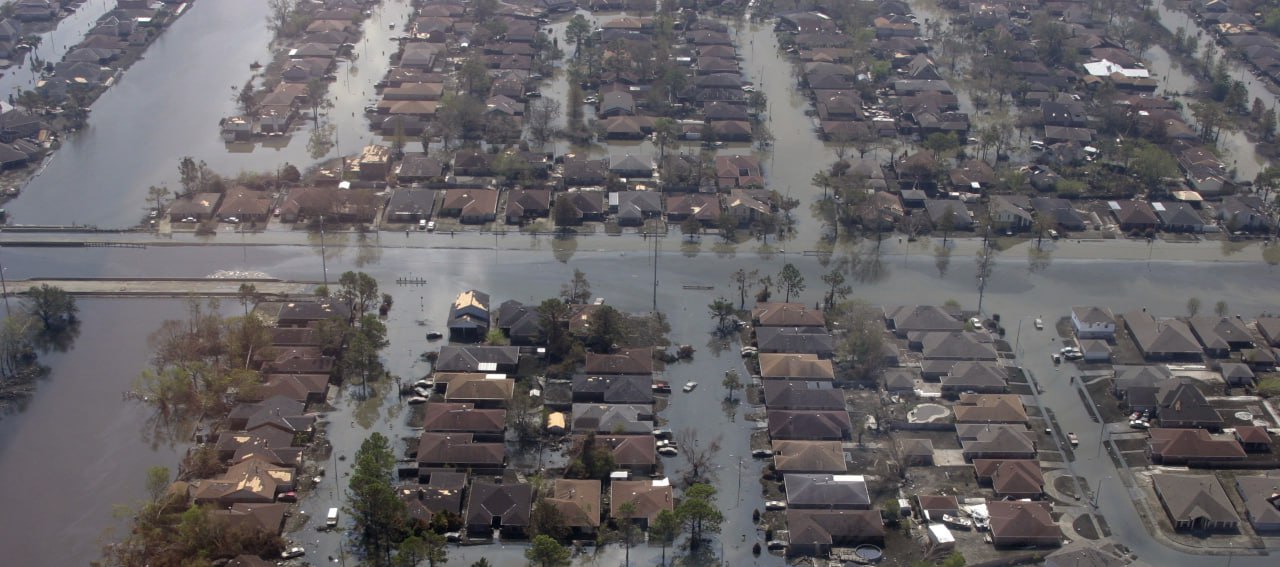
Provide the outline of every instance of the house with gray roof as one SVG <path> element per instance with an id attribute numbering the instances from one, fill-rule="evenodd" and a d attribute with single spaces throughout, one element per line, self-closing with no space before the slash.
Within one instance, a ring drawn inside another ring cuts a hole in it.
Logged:
<path id="1" fill-rule="evenodd" d="M 1109 340 L 1114 339 L 1116 324 L 1115 316 L 1109 308 L 1094 306 L 1077 306 L 1072 308 L 1071 322 L 1078 339 L 1100 339 Z"/>
<path id="2" fill-rule="evenodd" d="M 639 226 L 649 219 L 660 218 L 664 210 L 661 193 L 654 191 L 622 191 L 611 195 L 611 200 L 616 197 L 617 202 L 615 216 L 619 224 L 623 226 Z"/>
<path id="3" fill-rule="evenodd" d="M 907 338 L 908 333 L 924 331 L 950 332 L 964 329 L 965 324 L 959 319 L 941 307 L 933 305 L 915 305 L 907 306 L 885 307 L 884 312 L 887 325 L 899 338 Z"/>
<path id="4" fill-rule="evenodd" d="M 1177 379 L 1164 382 L 1158 388 L 1156 395 L 1158 406 L 1156 412 L 1162 427 L 1171 428 L 1200 428 L 1216 431 L 1222 428 L 1224 421 L 1215 408 L 1213 408 L 1191 379 Z"/>
<path id="5" fill-rule="evenodd" d="M 1036 444 L 1030 432 L 1022 425 L 990 424 L 957 424 L 957 431 L 962 447 L 962 454 L 966 461 L 977 459 L 1035 459 L 1037 454 Z"/>
<path id="6" fill-rule="evenodd" d="M 768 430 L 771 438 L 781 440 L 848 440 L 852 438 L 852 425 L 848 412 L 843 410 L 835 411 L 814 411 L 770 410 L 767 415 L 768 419 Z"/>
<path id="7" fill-rule="evenodd" d="M 956 363 L 947 375 L 943 376 L 941 390 L 944 396 L 955 398 L 962 392 L 988 393 L 999 394 L 1008 392 L 1007 373 L 1004 368 L 997 363 L 990 361 L 962 361 Z"/>
<path id="8" fill-rule="evenodd" d="M 591 432 L 611 434 L 651 434 L 653 430 L 653 406 L 638 404 L 598 404 L 574 403 L 572 411 L 572 430 L 576 432 Z"/>
<path id="9" fill-rule="evenodd" d="M 784 479 L 785 492 L 789 509 L 846 509 L 867 510 L 872 506 L 865 477 L 858 475 L 805 474 L 785 474 Z"/>
<path id="10" fill-rule="evenodd" d="M 654 404 L 653 377 L 645 375 L 591 375 L 581 374 L 573 376 L 572 387 L 572 397 L 574 403 L 633 404 Z"/>
<path id="11" fill-rule="evenodd" d="M 436 361 L 433 367 L 436 372 L 447 373 L 514 373 L 520 358 L 520 348 L 510 346 L 478 346 L 446 345 L 441 347 Z"/>
<path id="12" fill-rule="evenodd" d="M 1152 205 L 1160 219 L 1163 230 L 1173 232 L 1205 232 L 1209 226 L 1196 210 L 1186 203 L 1176 202 L 1157 202 Z"/>
<path id="13" fill-rule="evenodd" d="M 946 229 L 948 222 L 952 230 L 967 230 L 973 227 L 973 217 L 962 201 L 949 199 L 945 200 L 935 199 L 927 199 L 924 204 L 928 218 L 934 230 L 942 231 Z"/>
<path id="14" fill-rule="evenodd" d="M 919 342 L 924 358 L 936 360 L 979 361 L 994 361 L 998 359 L 998 354 L 988 339 L 984 341 L 977 333 L 963 332 L 932 332 L 920 333 L 918 337 L 909 337 L 913 343 Z"/>
<path id="15" fill-rule="evenodd" d="M 1280 471 L 1270 471 L 1260 476 L 1236 476 L 1236 490 L 1244 504 L 1245 515 L 1256 532 L 1272 535 L 1280 531 L 1280 482 Z"/>
<path id="16" fill-rule="evenodd" d="M 1176 360 L 1197 361 L 1201 359 L 1202 347 L 1185 322 L 1174 319 L 1164 319 L 1158 320 L 1144 310 L 1133 310 L 1124 315 L 1125 325 L 1142 355 L 1148 360 Z"/>
<path id="17" fill-rule="evenodd" d="M 765 406 L 770 409 L 795 410 L 833 411 L 842 410 L 846 407 L 843 390 L 833 388 L 831 382 L 798 380 L 767 380 L 763 382 Z"/>
<path id="18" fill-rule="evenodd" d="M 822 358 L 830 358 L 834 353 L 834 340 L 825 328 L 797 327 L 761 327 L 756 330 L 757 346 L 760 353 L 780 353 L 815 354 Z"/>
<path id="19" fill-rule="evenodd" d="M 1164 510 L 1176 530 L 1215 531 L 1234 532 L 1238 530 L 1239 519 L 1229 498 L 1216 477 L 1212 475 L 1154 474 L 1152 478 L 1154 489 Z"/>
<path id="20" fill-rule="evenodd" d="M 1253 336 L 1242 319 L 1238 317 L 1223 317 L 1215 315 L 1199 315 L 1190 318 L 1189 323 L 1192 332 L 1203 346 L 1206 353 L 1211 356 L 1221 358 L 1228 356 L 1230 352 L 1254 347 Z"/>

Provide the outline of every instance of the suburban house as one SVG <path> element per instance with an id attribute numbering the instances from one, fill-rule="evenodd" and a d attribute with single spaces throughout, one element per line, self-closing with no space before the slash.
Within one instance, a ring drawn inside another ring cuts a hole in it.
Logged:
<path id="1" fill-rule="evenodd" d="M 235 504 L 273 503 L 277 494 L 292 491 L 295 480 L 295 471 L 290 467 L 280 467 L 258 458 L 251 458 L 232 465 L 220 478 L 202 480 L 192 496 L 196 504 L 212 504 L 220 508 L 228 508 Z"/>
<path id="2" fill-rule="evenodd" d="M 598 375 L 652 375 L 654 367 L 654 352 L 652 347 L 621 349 L 617 352 L 612 354 L 587 353 L 583 369 L 583 374 Z"/>
<path id="3" fill-rule="evenodd" d="M 829 358 L 833 356 L 835 348 L 834 340 L 825 328 L 809 327 L 761 327 L 756 329 L 756 345 L 760 353 L 814 354 L 821 358 Z"/>
<path id="4" fill-rule="evenodd" d="M 496 321 L 497 327 L 509 340 L 512 345 L 533 345 L 543 342 L 542 316 L 537 310 L 535 306 L 528 306 L 516 300 L 508 300 L 500 305 L 497 312 Z"/>
<path id="5" fill-rule="evenodd" d="M 772 440 L 772 447 L 774 454 L 774 468 L 780 473 L 825 473 L 842 474 L 848 471 L 845 456 L 839 441 Z"/>
<path id="6" fill-rule="evenodd" d="M 386 208 L 385 215 L 387 222 L 411 224 L 430 219 L 435 211 L 435 205 L 439 192 L 431 189 L 399 188 L 394 190 Z"/>
<path id="7" fill-rule="evenodd" d="M 947 375 L 942 377 L 942 392 L 945 397 L 958 398 L 961 393 L 973 393 L 1002 394 L 1008 392 L 1007 373 L 1003 367 L 996 363 L 988 361 L 962 361 L 956 363 Z"/>
<path id="8" fill-rule="evenodd" d="M 544 218 L 549 215 L 551 208 L 552 192 L 544 189 L 515 189 L 508 193 L 504 219 L 506 223 L 515 225 L 539 218 Z"/>
<path id="9" fill-rule="evenodd" d="M 827 381 L 835 380 L 834 367 L 830 360 L 820 358 L 814 354 L 778 353 L 760 353 L 758 357 L 760 369 L 760 375 L 765 381 L 776 380 L 804 380 Z"/>
<path id="10" fill-rule="evenodd" d="M 432 471 L 425 484 L 413 484 L 397 487 L 397 495 L 406 505 L 410 518 L 421 527 L 428 527 L 437 514 L 447 513 L 460 518 L 463 512 L 462 506 L 467 485 L 468 475 L 464 473 L 445 471 Z"/>
<path id="11" fill-rule="evenodd" d="M 531 485 L 525 483 L 499 484 L 478 480 L 472 483 L 468 500 L 465 523 L 468 533 L 485 538 L 491 537 L 494 530 L 499 530 L 504 537 L 523 537 L 528 526 L 531 513 L 533 491 Z"/>
<path id="12" fill-rule="evenodd" d="M 843 390 L 833 388 L 830 382 L 805 380 L 766 380 L 763 385 L 765 405 L 770 409 L 793 410 L 835 411 L 846 408 Z"/>
<path id="13" fill-rule="evenodd" d="M 425 405 L 423 424 L 423 431 L 445 433 L 472 433 L 480 440 L 501 442 L 506 428 L 506 410 L 477 408 L 472 403 L 450 403 L 438 402 Z"/>
<path id="14" fill-rule="evenodd" d="M 1236 387 L 1241 386 L 1253 386 L 1256 382 L 1256 375 L 1248 364 L 1236 362 L 1224 362 L 1219 365 L 1219 370 L 1222 375 L 1224 381 L 1227 385 Z"/>
<path id="15" fill-rule="evenodd" d="M 1214 475 L 1191 475 L 1162 473 L 1152 475 L 1153 486 L 1162 506 L 1176 530 L 1217 531 L 1233 532 L 1238 530 L 1239 518 L 1228 496 Z"/>
<path id="16" fill-rule="evenodd" d="M 932 441 L 927 439 L 898 439 L 899 453 L 903 462 L 904 466 L 934 466 L 934 461 L 933 456 L 934 450 Z"/>
<path id="17" fill-rule="evenodd" d="M 581 433 L 594 432 L 604 434 L 651 434 L 653 430 L 653 409 L 651 405 L 637 404 L 597 404 L 575 403 L 572 407 L 572 431 Z"/>
<path id="18" fill-rule="evenodd" d="M 1256 532 L 1272 535 L 1280 531 L 1280 496 L 1280 474 L 1275 471 L 1270 471 L 1261 476 L 1236 476 L 1236 490 L 1244 504 L 1246 516 Z"/>
<path id="19" fill-rule="evenodd" d="M 1154 230 L 1160 226 L 1161 221 L 1152 205 L 1144 201 L 1126 200 L 1109 201 L 1108 206 L 1117 220 L 1119 228 L 1123 231 L 1137 231 L 1144 232 Z"/>
<path id="20" fill-rule="evenodd" d="M 767 413 L 769 435 L 771 439 L 792 440 L 847 440 L 852 438 L 852 424 L 848 412 L 844 410 L 834 411 L 809 411 L 775 410 L 771 409 Z"/>
<path id="21" fill-rule="evenodd" d="M 958 499 L 953 495 L 917 495 L 917 505 L 922 517 L 926 520 L 935 522 L 941 520 L 942 515 L 948 515 L 957 516 L 960 512 L 960 505 Z"/>
<path id="22" fill-rule="evenodd" d="M 1162 427 L 1171 428 L 1199 428 L 1217 431 L 1221 429 L 1224 421 L 1217 411 L 1212 407 L 1203 394 L 1195 385 L 1191 379 L 1177 379 L 1164 382 L 1159 386 L 1155 394 L 1157 403 L 1156 414 Z"/>
<path id="23" fill-rule="evenodd" d="M 825 327 L 825 316 L 821 310 L 812 309 L 803 304 L 797 303 L 763 302 L 756 304 L 752 311 L 752 320 L 754 325 L 758 327 Z"/>
<path id="24" fill-rule="evenodd" d="M 580 374 L 573 377 L 572 386 L 572 400 L 576 403 L 631 404 L 654 404 L 653 381 L 651 375 L 594 375 Z"/>
<path id="25" fill-rule="evenodd" d="M 1178 429 L 1161 427 L 1149 429 L 1149 454 L 1153 463 L 1179 466 L 1194 463 L 1201 467 L 1213 466 L 1209 463 L 1240 461 L 1246 459 L 1246 453 L 1235 439 L 1227 438 L 1216 439 L 1203 429 Z"/>
<path id="26" fill-rule="evenodd" d="M 1231 352 L 1254 347 L 1253 338 L 1243 319 L 1237 317 L 1232 317 L 1212 315 L 1200 315 L 1189 318 L 1190 329 L 1203 346 L 1206 353 L 1210 356 L 1218 358 L 1227 357 Z"/>
<path id="27" fill-rule="evenodd" d="M 805 474 L 786 474 L 784 478 L 785 492 L 789 509 L 833 509 L 866 510 L 871 509 L 871 502 L 865 478 L 859 475 Z"/>
<path id="28" fill-rule="evenodd" d="M 812 510 L 806 509 L 794 510 L 788 509 L 786 514 L 789 537 L 787 554 L 794 555 L 827 556 L 833 547 L 855 547 L 861 544 L 874 544 L 883 545 L 885 530 L 880 512 L 873 510 Z"/>
<path id="29" fill-rule="evenodd" d="M 439 211 L 441 216 L 458 218 L 462 224 L 483 224 L 496 220 L 499 192 L 493 189 L 473 188 L 446 189 Z"/>
<path id="30" fill-rule="evenodd" d="M 976 478 L 981 486 L 991 486 L 997 498 L 1011 497 L 1017 499 L 1039 499 L 1043 493 L 1044 480 L 1039 461 L 1032 459 L 974 459 L 973 464 Z"/>
<path id="31" fill-rule="evenodd" d="M 991 537 L 995 547 L 1057 547 L 1062 545 L 1063 533 L 1052 516 L 1049 504 L 1041 502 L 1009 501 L 987 501 Z"/>
<path id="32" fill-rule="evenodd" d="M 600 526 L 602 513 L 601 504 L 602 493 L 600 480 L 591 479 L 580 480 L 566 479 L 556 479 L 552 482 L 551 493 L 542 500 L 558 510 L 563 521 L 563 525 L 574 533 L 582 535 L 594 534 Z"/>
<path id="33" fill-rule="evenodd" d="M 662 510 L 674 511 L 674 500 L 672 488 L 669 481 L 665 478 L 660 480 L 618 480 L 610 483 L 610 519 L 621 519 L 620 506 L 631 502 L 634 506 L 631 519 L 645 530 Z"/>
<path id="34" fill-rule="evenodd" d="M 489 306 L 490 302 L 488 294 L 474 290 L 468 290 L 459 294 L 451 306 L 448 321 L 448 326 L 451 340 L 481 341 L 489 332 L 490 320 Z M 437 365 L 436 370 L 441 370 Z"/>
<path id="35" fill-rule="evenodd" d="M 520 357 L 520 348 L 518 347 L 446 345 L 441 347 L 434 366 L 435 373 L 514 373 L 518 365 Z"/>
<path id="36" fill-rule="evenodd" d="M 662 194 L 654 191 L 622 191 L 610 195 L 611 200 L 616 199 L 616 219 L 621 226 L 642 226 L 646 220 L 660 218 L 663 211 Z"/>
<path id="37" fill-rule="evenodd" d="M 930 305 L 918 305 L 914 306 L 884 307 L 884 313 L 887 326 L 900 338 L 907 338 L 909 333 L 926 331 L 941 332 L 959 331 L 964 329 L 965 324 L 942 307 Z"/>
<path id="38" fill-rule="evenodd" d="M 970 332 L 957 332 L 925 332 L 911 335 L 910 342 L 919 344 L 924 358 L 936 360 L 971 361 L 998 361 L 998 355 L 991 342 L 990 337 Z"/>
<path id="39" fill-rule="evenodd" d="M 447 384 L 444 398 L 447 403 L 470 403 L 479 408 L 502 408 L 510 401 L 514 393 L 515 381 L 502 374 L 460 374 L 455 376 Z"/>
<path id="40" fill-rule="evenodd" d="M 1266 428 L 1261 426 L 1236 426 L 1234 435 L 1235 439 L 1240 445 L 1246 453 L 1266 453 L 1272 451 L 1272 438 Z"/>
<path id="41" fill-rule="evenodd" d="M 420 436 L 416 457 L 419 468 L 419 476 L 438 470 L 455 470 L 461 472 L 474 472 L 478 474 L 500 474 L 506 464 L 505 445 L 499 442 L 477 440 L 473 433 L 442 433 L 426 431 Z"/>
<path id="42" fill-rule="evenodd" d="M 1176 360 L 1197 361 L 1201 359 L 1202 347 L 1186 323 L 1175 319 L 1157 320 L 1144 310 L 1134 310 L 1123 315 L 1124 323 L 1140 352 L 1147 360 Z"/>
<path id="43" fill-rule="evenodd" d="M 1074 331 L 1079 339 L 1099 339 L 1110 340 L 1114 339 L 1116 327 L 1115 317 L 1109 308 L 1094 306 L 1078 306 L 1072 308 L 1071 319 Z"/>
<path id="44" fill-rule="evenodd" d="M 997 425 L 961 424 L 956 427 L 961 444 L 963 457 L 969 461 L 976 459 L 1035 459 L 1037 454 L 1036 444 L 1032 435 L 1024 425 Z"/>
<path id="45" fill-rule="evenodd" d="M 609 447 L 615 467 L 619 470 L 626 470 L 633 474 L 647 476 L 653 472 L 657 463 L 656 448 L 656 441 L 653 435 L 609 435 L 599 434 L 595 438 L 597 444 Z M 581 438 L 577 438 L 576 442 L 581 442 Z"/>

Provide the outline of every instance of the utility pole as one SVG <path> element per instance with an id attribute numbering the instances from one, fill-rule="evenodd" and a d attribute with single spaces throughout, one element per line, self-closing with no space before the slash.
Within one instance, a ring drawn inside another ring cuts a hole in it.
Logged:
<path id="1" fill-rule="evenodd" d="M 320 238 L 322 250 L 322 261 L 323 281 L 326 288 L 328 287 L 327 272 L 327 261 L 324 234 L 323 215 L 319 215 L 320 225 Z"/>
<path id="2" fill-rule="evenodd" d="M 653 275 L 652 306 L 652 311 L 656 314 L 658 310 L 657 305 L 658 270 L 658 259 L 661 241 L 655 233 L 654 238 Z"/>
<path id="3" fill-rule="evenodd" d="M 1 263 L 0 266 L 0 291 L 3 295 L 6 314 L 6 317 L 11 316 L 11 312 L 9 298 L 7 291 L 7 283 L 4 274 L 4 269 Z"/>

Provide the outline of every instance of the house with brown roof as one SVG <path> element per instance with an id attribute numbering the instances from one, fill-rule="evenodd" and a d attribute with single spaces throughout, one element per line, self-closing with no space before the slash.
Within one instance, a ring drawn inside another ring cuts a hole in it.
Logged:
<path id="1" fill-rule="evenodd" d="M 762 302 L 756 304 L 752 311 L 752 320 L 754 325 L 758 327 L 825 327 L 826 323 L 823 312 L 800 303 Z"/>
<path id="2" fill-rule="evenodd" d="M 821 359 L 815 354 L 781 353 L 760 353 L 758 357 L 761 377 L 765 380 L 806 380 L 829 381 L 834 380 L 834 368 L 831 360 Z"/>
<path id="3" fill-rule="evenodd" d="M 1063 533 L 1052 517 L 1049 504 L 1040 502 L 1006 501 L 988 501 L 987 506 L 990 517 L 990 532 L 995 547 L 1021 547 L 1025 546 L 1044 547 L 1058 547 L 1062 545 Z"/>
<path id="4" fill-rule="evenodd" d="M 1272 439 L 1266 427 L 1258 426 L 1235 426 L 1234 437 L 1246 453 L 1262 453 L 1271 452 Z"/>
<path id="5" fill-rule="evenodd" d="M 764 180 L 759 159 L 750 155 L 727 155 L 715 157 L 715 166 L 717 181 L 717 186 L 723 190 L 731 188 L 740 188 L 757 186 L 764 187 Z"/>
<path id="6" fill-rule="evenodd" d="M 980 486 L 991 486 L 997 498 L 1011 497 L 1017 499 L 1039 499 L 1044 491 L 1044 478 L 1038 461 L 1031 459 L 974 459 L 973 464 L 977 480 Z"/>
<path id="7" fill-rule="evenodd" d="M 835 441 L 772 440 L 775 470 L 781 473 L 846 473 L 848 466 L 840 442 Z"/>
<path id="8" fill-rule="evenodd" d="M 329 383 L 329 374 L 272 374 L 267 376 L 265 383 L 258 389 L 259 397 L 263 398 L 279 396 L 308 404 L 317 404 L 325 402 L 327 395 Z"/>
<path id="9" fill-rule="evenodd" d="M 1037 451 L 1034 439 L 1024 425 L 974 424 L 964 425 L 959 423 L 956 430 L 962 446 L 962 454 L 966 460 L 981 459 L 1036 459 Z"/>
<path id="10" fill-rule="evenodd" d="M 236 187 L 226 192 L 217 210 L 216 216 L 221 222 L 244 223 L 265 223 L 270 216 L 272 200 L 267 193 L 260 191 L 254 191 L 244 187 Z"/>
<path id="11" fill-rule="evenodd" d="M 498 377 L 503 375 L 474 374 L 456 378 L 448 382 L 445 393 L 445 401 L 451 403 L 471 403 L 477 408 L 503 408 L 512 397 L 515 385 L 515 381 L 511 379 Z"/>
<path id="12" fill-rule="evenodd" d="M 1229 438 L 1214 439 L 1206 430 L 1199 429 L 1153 428 L 1149 430 L 1148 449 L 1152 463 L 1167 465 L 1186 465 L 1193 462 L 1202 467 L 1217 463 L 1245 460 L 1246 452 L 1236 440 Z"/>
<path id="13" fill-rule="evenodd" d="M 634 503 L 632 521 L 646 529 L 662 510 L 674 511 L 674 501 L 672 488 L 668 479 L 661 480 L 638 480 L 614 481 L 610 483 L 610 506 L 609 517 L 616 520 L 620 518 L 620 506 L 629 503 Z"/>
<path id="14" fill-rule="evenodd" d="M 442 433 L 472 433 L 485 440 L 501 441 L 506 428 L 506 410 L 496 409 L 478 409 L 471 403 L 437 403 L 425 404 L 423 423 L 423 431 Z"/>
<path id="15" fill-rule="evenodd" d="M 620 470 L 627 470 L 633 474 L 646 476 L 652 473 L 657 463 L 655 438 L 651 435 L 625 435 L 597 434 L 596 439 L 596 444 L 609 447 L 615 467 Z M 575 441 L 580 443 L 583 436 L 576 436 Z"/>
<path id="16" fill-rule="evenodd" d="M 397 495 L 406 503 L 411 518 L 425 527 L 430 524 L 435 515 L 445 513 L 461 518 L 463 501 L 466 491 L 468 476 L 465 472 L 457 472 L 436 470 L 431 472 L 426 484 L 415 484 L 397 487 Z"/>
<path id="17" fill-rule="evenodd" d="M 1011 394 L 961 394 L 959 401 L 953 408 L 957 424 L 1026 424 L 1028 420 L 1026 412 L 1021 400 L 1020 396 Z"/>
<path id="18" fill-rule="evenodd" d="M 1101 339 L 1110 340 L 1114 339 L 1116 324 L 1115 317 L 1109 308 L 1094 306 L 1077 306 L 1072 308 L 1071 319 L 1074 331 L 1079 339 Z"/>
<path id="19" fill-rule="evenodd" d="M 257 531 L 272 536 L 277 536 L 282 532 L 289 507 L 288 503 L 234 503 L 227 509 L 219 509 L 212 512 L 213 516 L 223 520 L 233 529 L 240 529 L 250 531 Z"/>
<path id="20" fill-rule="evenodd" d="M 789 537 L 787 555 L 827 556 L 833 547 L 855 547 L 862 544 L 883 545 L 885 533 L 883 520 L 879 511 L 871 510 L 796 510 L 788 509 L 786 514 Z"/>
<path id="21" fill-rule="evenodd" d="M 550 493 L 542 499 L 560 512 L 564 527 L 569 528 L 574 534 L 583 535 L 594 534 L 600 526 L 602 513 L 601 504 L 601 481 L 593 479 L 578 480 L 568 479 L 555 479 L 552 484 Z"/>
<path id="22" fill-rule="evenodd" d="M 499 195 L 498 191 L 491 189 L 461 188 L 457 189 L 447 189 L 444 193 L 444 197 L 438 214 L 447 217 L 457 217 L 462 224 L 482 224 L 495 221 Z"/>
<path id="23" fill-rule="evenodd" d="M 501 472 L 505 465 L 505 446 L 502 442 L 479 441 L 473 433 L 441 433 L 428 431 L 423 433 L 420 438 L 416 457 L 420 471 L 438 469 L 466 471 L 488 474 Z"/>
<path id="24" fill-rule="evenodd" d="M 835 342 L 832 336 L 824 327 L 758 327 L 756 331 L 756 346 L 761 354 L 779 353 L 788 354 L 812 354 L 823 359 L 831 358 L 835 351 Z"/>
<path id="25" fill-rule="evenodd" d="M 499 484 L 478 480 L 472 483 L 469 495 L 465 523 L 467 531 L 474 536 L 486 538 L 492 536 L 493 530 L 499 530 L 504 538 L 511 537 L 519 538 L 524 536 L 528 527 L 531 513 L 533 491 L 531 485 L 525 483 Z"/>
<path id="26" fill-rule="evenodd" d="M 665 207 L 667 220 L 676 223 L 681 222 L 690 217 L 694 218 L 706 227 L 716 226 L 722 213 L 720 198 L 718 194 L 681 193 L 668 196 Z"/>
<path id="27" fill-rule="evenodd" d="M 933 456 L 934 448 L 931 440 L 925 439 L 897 439 L 899 454 L 903 462 L 904 466 L 932 466 L 934 463 Z"/>
<path id="28" fill-rule="evenodd" d="M 957 516 L 960 510 L 960 506 L 957 498 L 953 495 L 917 495 L 917 504 L 921 514 L 924 519 L 930 521 L 940 521 L 943 515 Z"/>
<path id="29" fill-rule="evenodd" d="M 588 353 L 585 360 L 583 372 L 587 374 L 602 375 L 623 375 L 628 374 L 649 375 L 653 373 L 654 365 L 654 354 L 652 346 L 642 348 L 620 349 L 617 353 L 607 354 Z"/>
<path id="30" fill-rule="evenodd" d="M 536 189 L 514 189 L 508 193 L 505 216 L 505 223 L 510 224 L 522 224 L 527 221 L 547 217 L 550 212 L 552 195 L 550 190 Z"/>
<path id="31" fill-rule="evenodd" d="M 1234 532 L 1238 530 L 1239 518 L 1228 496 L 1215 476 L 1211 475 L 1188 475 L 1163 473 L 1151 475 L 1154 488 L 1159 500 L 1175 530 L 1216 531 Z"/>
<path id="32" fill-rule="evenodd" d="M 772 439 L 787 440 L 847 440 L 852 438 L 852 424 L 847 411 L 816 411 L 770 410 L 767 414 L 769 435 Z"/>
<path id="33" fill-rule="evenodd" d="M 201 481 L 193 496 L 195 504 L 212 504 L 220 508 L 228 508 L 237 503 L 270 503 L 274 501 L 277 494 L 293 490 L 295 479 L 295 472 L 292 468 L 276 466 L 259 458 L 251 458 L 232 465 L 221 477 Z"/>

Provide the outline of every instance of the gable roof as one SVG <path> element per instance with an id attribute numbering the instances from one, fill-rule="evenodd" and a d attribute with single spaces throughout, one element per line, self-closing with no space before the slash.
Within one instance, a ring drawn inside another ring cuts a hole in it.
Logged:
<path id="1" fill-rule="evenodd" d="M 636 434 L 653 433 L 652 415 L 653 409 L 649 406 L 634 404 L 596 404 L 574 403 L 572 407 L 572 427 L 573 431 L 623 434 L 622 433 Z"/>
<path id="2" fill-rule="evenodd" d="M 788 509 L 786 514 L 789 533 L 789 544 L 794 545 L 808 545 L 829 546 L 840 542 L 853 541 L 882 540 L 885 533 L 882 516 L 879 511 L 867 510 L 794 510 Z"/>
<path id="3" fill-rule="evenodd" d="M 1044 503 L 1016 501 L 988 501 L 987 506 L 990 517 L 990 529 L 998 545 L 1003 538 L 1017 540 L 1026 538 L 1041 539 L 1052 538 L 1061 539 L 1063 533 L 1050 514 L 1049 505 Z"/>
<path id="4" fill-rule="evenodd" d="M 804 411 L 782 410 L 771 410 L 767 412 L 768 420 L 768 428 L 771 438 L 779 439 L 826 440 L 851 438 L 852 433 L 852 425 L 848 412 L 843 410 L 829 411 L 808 410 Z"/>
<path id="5" fill-rule="evenodd" d="M 974 459 L 973 463 L 976 476 L 981 480 L 990 481 L 997 496 L 1027 496 L 1038 495 L 1043 492 L 1044 480 L 1041 468 L 1038 461 L 1029 459 Z"/>
<path id="6" fill-rule="evenodd" d="M 1135 310 L 1124 314 L 1124 320 L 1144 356 L 1174 356 L 1197 355 L 1201 352 L 1201 347 L 1186 324 L 1176 319 L 1158 321 L 1146 311 Z"/>
<path id="7" fill-rule="evenodd" d="M 448 465 L 464 467 L 482 466 L 493 467 L 502 467 L 505 462 L 505 444 L 496 442 L 476 442 L 473 433 L 440 433 L 427 431 L 420 436 L 416 458 L 419 463 L 431 465 Z"/>
<path id="8" fill-rule="evenodd" d="M 764 382 L 764 398 L 766 407 L 773 409 L 812 410 L 840 410 L 846 408 L 843 391 L 833 388 L 829 382 L 812 381 L 768 380 Z"/>
<path id="9" fill-rule="evenodd" d="M 653 466 L 656 462 L 656 441 L 652 435 L 596 435 L 596 444 L 604 444 L 610 448 L 615 465 L 622 467 L 642 467 Z"/>
<path id="10" fill-rule="evenodd" d="M 1275 471 L 1271 471 L 1261 476 L 1236 476 L 1236 483 L 1237 492 L 1243 501 L 1248 517 L 1255 527 L 1280 525 L 1280 509 L 1277 505 L 1276 495 L 1280 493 L 1280 474 Z"/>
<path id="11" fill-rule="evenodd" d="M 556 479 L 552 486 L 552 494 L 544 500 L 560 511 L 565 526 L 570 528 L 581 527 L 595 528 L 600 526 L 601 512 L 601 481 L 593 479 L 578 480 L 568 479 Z"/>
<path id="12" fill-rule="evenodd" d="M 957 423 L 1026 423 L 1028 418 L 1019 395 L 1009 394 L 962 394 L 959 403 L 953 407 Z"/>
<path id="13" fill-rule="evenodd" d="M 436 361 L 433 365 L 435 372 L 491 372 L 501 367 L 513 367 L 518 364 L 520 357 L 520 347 L 446 345 L 441 347 Z"/>
<path id="14" fill-rule="evenodd" d="M 886 319 L 899 334 L 917 331 L 957 331 L 964 328 L 964 323 L 942 308 L 934 305 L 916 305 L 912 306 L 904 306 L 888 307 L 884 309 Z"/>
<path id="15" fill-rule="evenodd" d="M 1181 461 L 1201 459 L 1208 460 L 1245 459 L 1245 453 L 1238 442 L 1233 439 L 1214 440 L 1204 429 L 1187 429 L 1153 428 L 1149 430 L 1149 442 L 1151 453 L 1162 461 L 1171 463 Z"/>
<path id="16" fill-rule="evenodd" d="M 999 358 L 993 346 L 975 333 L 954 331 L 952 332 L 927 332 L 922 334 L 920 342 L 923 346 L 923 354 L 926 359 L 976 360 L 994 361 Z"/>
<path id="17" fill-rule="evenodd" d="M 455 432 L 494 433 L 504 431 L 506 424 L 506 411 L 499 409 L 476 409 L 472 403 L 428 403 L 424 411 L 423 426 L 424 431 Z"/>
<path id="18" fill-rule="evenodd" d="M 614 404 L 652 404 L 654 401 L 652 376 L 646 375 L 607 375 L 605 376 L 581 374 L 574 376 L 572 388 L 574 393 L 600 393 L 605 403 Z"/>
<path id="19" fill-rule="evenodd" d="M 760 353 L 815 353 L 821 355 L 832 353 L 834 349 L 834 340 L 825 328 L 811 327 L 761 327 L 756 330 L 757 345 Z"/>
<path id="20" fill-rule="evenodd" d="M 967 388 L 980 389 L 1004 389 L 1007 385 L 1007 374 L 1004 368 L 996 363 L 988 361 L 962 361 L 955 364 L 947 375 L 942 378 L 943 387 L 954 389 L 963 389 Z"/>

